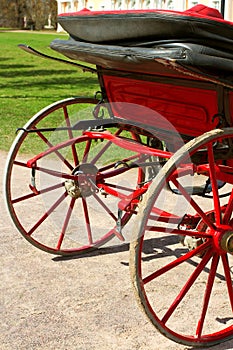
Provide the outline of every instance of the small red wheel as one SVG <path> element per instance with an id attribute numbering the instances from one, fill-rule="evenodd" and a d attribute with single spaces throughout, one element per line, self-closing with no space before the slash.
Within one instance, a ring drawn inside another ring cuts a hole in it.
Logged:
<path id="1" fill-rule="evenodd" d="M 172 340 L 182 344 L 197 347 L 208 347 L 233 338 L 233 289 L 232 285 L 233 247 L 233 169 L 232 165 L 233 155 L 232 149 L 233 137 L 233 128 L 223 130 L 213 130 L 191 141 L 176 152 L 160 171 L 141 203 L 135 224 L 136 235 L 131 244 L 130 262 L 132 279 L 138 301 L 151 321 L 160 332 Z"/>
<path id="2" fill-rule="evenodd" d="M 107 133 L 103 130 L 94 132 L 84 132 L 80 130 L 61 130 L 53 132 L 47 130 L 59 127 L 69 127 L 79 120 L 93 119 L 93 109 L 98 101 L 90 98 L 70 98 L 53 104 L 40 111 L 25 125 L 24 129 L 36 130 L 36 132 L 19 131 L 8 157 L 5 177 L 6 199 L 10 214 L 14 223 L 23 236 L 36 247 L 53 254 L 68 255 L 73 255 L 91 250 L 104 244 L 111 240 L 112 244 L 120 243 L 119 238 L 123 239 L 122 231 L 132 214 L 132 210 L 120 210 L 118 206 L 119 201 L 131 195 L 144 178 L 144 173 L 141 168 L 128 167 L 127 164 L 131 162 L 137 163 L 141 156 L 140 151 L 127 151 L 112 142 L 108 135 L 119 137 L 123 134 L 122 142 L 133 141 L 136 145 L 140 139 L 140 135 L 136 135 L 134 131 L 126 131 L 115 123 L 109 129 L 113 134 Z"/>

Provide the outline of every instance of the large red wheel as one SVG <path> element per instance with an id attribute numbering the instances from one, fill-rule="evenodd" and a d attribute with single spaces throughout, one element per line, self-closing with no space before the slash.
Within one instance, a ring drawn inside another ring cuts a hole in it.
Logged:
<path id="1" fill-rule="evenodd" d="M 174 155 L 160 171 L 141 203 L 135 224 L 136 235 L 132 241 L 131 246 L 130 264 L 133 283 L 138 301 L 151 321 L 159 331 L 172 340 L 185 345 L 200 347 L 208 347 L 227 340 L 233 337 L 233 290 L 232 286 L 233 246 L 233 154 L 232 150 L 233 138 L 233 128 L 222 130 L 213 130 L 191 141 L 179 150 Z"/>
<path id="2" fill-rule="evenodd" d="M 9 153 L 7 162 L 5 180 L 7 205 L 14 224 L 26 239 L 35 246 L 50 253 L 64 255 L 74 255 L 100 246 L 112 239 L 111 244 L 120 243 L 127 235 L 126 225 L 133 212 L 133 207 L 126 209 L 134 190 L 141 186 L 144 178 L 144 173 L 140 167 L 130 166 L 131 163 L 136 164 L 141 159 L 143 151 L 137 148 L 134 152 L 134 144 L 139 144 L 140 136 L 134 131 L 126 131 L 127 127 L 118 125 L 108 126 L 108 130 L 98 130 L 82 131 L 66 129 L 75 124 L 78 120 L 93 119 L 93 109 L 98 101 L 94 99 L 76 98 L 70 98 L 51 105 L 38 113 L 25 125 L 24 129 L 36 131 L 32 132 L 20 131 Z M 128 150 L 124 149 L 128 141 L 131 146 Z M 52 131 L 57 127 L 61 128 L 57 131 Z M 121 200 L 122 206 L 117 205 Z"/>

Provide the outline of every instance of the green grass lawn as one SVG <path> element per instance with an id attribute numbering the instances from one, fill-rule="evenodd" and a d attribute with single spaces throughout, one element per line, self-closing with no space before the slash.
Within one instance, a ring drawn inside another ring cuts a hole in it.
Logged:
<path id="1" fill-rule="evenodd" d="M 0 127 L 0 149 L 8 151 L 15 136 L 15 131 L 18 127 L 22 127 L 25 123 L 30 118 L 41 109 L 54 102 L 68 97 L 77 96 L 84 96 L 93 97 L 99 87 L 96 75 L 91 73 L 84 73 L 79 69 L 65 64 L 34 56 L 27 53 L 17 47 L 18 44 L 26 44 L 46 54 L 60 57 L 66 59 L 49 48 L 50 42 L 56 38 L 66 39 L 68 36 L 61 34 L 50 34 L 31 32 L 0 32 L 0 116 L 1 120 Z"/>

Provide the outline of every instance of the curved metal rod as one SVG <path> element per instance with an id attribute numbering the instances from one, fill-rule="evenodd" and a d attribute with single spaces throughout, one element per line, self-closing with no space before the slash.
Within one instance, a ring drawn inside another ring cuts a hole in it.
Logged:
<path id="1" fill-rule="evenodd" d="M 75 66 L 82 69 L 84 71 L 82 72 L 87 72 L 96 73 L 97 71 L 96 69 L 80 64 L 62 59 L 47 55 L 38 51 L 27 45 L 23 44 L 19 44 L 18 47 L 28 53 L 38 56 L 42 58 L 46 58 L 60 62 Z"/>

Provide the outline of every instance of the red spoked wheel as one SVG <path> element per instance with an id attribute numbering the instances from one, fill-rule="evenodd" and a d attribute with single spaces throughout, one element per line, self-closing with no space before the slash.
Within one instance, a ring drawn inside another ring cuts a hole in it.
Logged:
<path id="1" fill-rule="evenodd" d="M 139 212 L 135 220 L 135 227 L 136 235 L 131 244 L 130 262 L 132 279 L 138 302 L 156 328 L 164 335 L 172 340 L 182 344 L 197 347 L 208 347 L 233 338 L 233 289 L 232 285 L 233 247 L 233 154 L 232 150 L 233 136 L 233 128 L 222 130 L 213 130 L 191 141 L 174 154 L 161 170 L 150 187 L 139 208 Z"/>
<path id="2" fill-rule="evenodd" d="M 134 131 L 127 131 L 127 127 L 118 125 L 108 126 L 108 130 L 102 129 L 84 131 L 68 129 L 79 120 L 93 119 L 93 109 L 98 101 L 94 99 L 72 98 L 55 103 L 38 113 L 23 128 L 34 132 L 20 131 L 10 151 L 7 162 L 5 177 L 6 199 L 10 214 L 14 223 L 23 236 L 36 247 L 50 253 L 64 255 L 73 255 L 91 250 L 104 244 L 111 240 L 111 244 L 119 243 L 127 238 L 127 232 L 126 225 L 134 211 L 137 200 L 131 203 L 132 195 L 143 186 L 144 173 L 140 166 L 129 166 L 146 160 L 147 156 L 143 154 L 145 146 L 140 146 L 140 136 Z M 59 130 L 53 131 L 56 126 Z"/>

